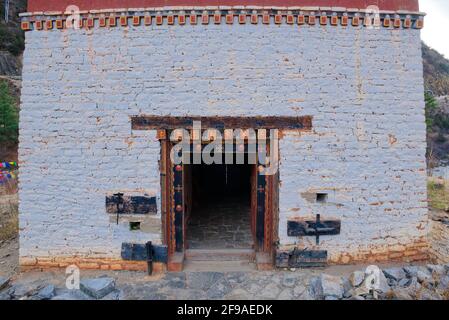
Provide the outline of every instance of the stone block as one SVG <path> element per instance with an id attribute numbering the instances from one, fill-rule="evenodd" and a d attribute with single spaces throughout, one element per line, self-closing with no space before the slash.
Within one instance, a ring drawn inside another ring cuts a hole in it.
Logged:
<path id="1" fill-rule="evenodd" d="M 115 281 L 113 278 L 109 278 L 105 277 L 106 278 L 97 278 L 85 279 L 81 280 L 80 284 L 80 288 L 82 292 L 96 299 L 100 299 L 104 297 L 110 293 L 115 290 Z"/>

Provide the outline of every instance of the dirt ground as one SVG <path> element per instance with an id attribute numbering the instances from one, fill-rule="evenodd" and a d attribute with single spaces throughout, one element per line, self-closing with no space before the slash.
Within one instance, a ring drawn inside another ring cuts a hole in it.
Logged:
<path id="1" fill-rule="evenodd" d="M 0 275 L 3 276 L 10 277 L 20 271 L 18 266 L 19 260 L 19 246 L 18 235 L 12 239 L 3 241 L 0 241 Z"/>
<path id="2" fill-rule="evenodd" d="M 11 276 L 18 271 L 19 243 L 18 230 L 18 198 L 16 181 L 10 181 L 0 185 L 0 276 Z"/>

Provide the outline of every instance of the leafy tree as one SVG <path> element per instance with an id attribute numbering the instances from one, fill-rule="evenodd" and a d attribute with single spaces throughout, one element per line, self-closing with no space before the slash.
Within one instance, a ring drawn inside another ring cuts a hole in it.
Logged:
<path id="1" fill-rule="evenodd" d="M 5 81 L 1 81 L 0 84 L 0 144 L 13 143 L 18 143 L 18 138 L 19 116 L 15 105 L 15 101 L 10 93 L 8 85 Z"/>

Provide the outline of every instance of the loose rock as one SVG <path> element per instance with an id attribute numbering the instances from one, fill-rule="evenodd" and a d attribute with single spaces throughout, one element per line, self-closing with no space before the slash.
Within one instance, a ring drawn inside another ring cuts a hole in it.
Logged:
<path id="1" fill-rule="evenodd" d="M 397 281 L 399 281 L 405 278 L 406 278 L 406 274 L 404 270 L 401 268 L 387 268 L 389 269 L 384 269 L 383 272 L 386 277 L 386 278 L 391 279 Z"/>
<path id="2" fill-rule="evenodd" d="M 365 273 L 361 271 L 355 271 L 350 275 L 349 280 L 352 286 L 355 287 L 359 287 L 363 282 L 365 278 Z"/>
<path id="3" fill-rule="evenodd" d="M 418 270 L 417 274 L 416 272 L 416 277 L 417 277 L 419 282 L 421 283 L 426 282 L 430 282 L 432 280 L 432 276 L 426 269 L 426 272 L 425 272 L 422 270 Z"/>
<path id="4" fill-rule="evenodd" d="M 17 284 L 12 286 L 9 292 L 14 298 L 18 299 L 27 297 L 35 295 L 43 286 L 42 285 L 38 286 L 34 284 Z"/>
<path id="5" fill-rule="evenodd" d="M 99 278 L 85 279 L 80 282 L 80 288 L 82 292 L 96 299 L 100 299 L 104 297 L 115 289 L 115 280 L 112 278 L 103 277 L 105 278 Z"/>
<path id="6" fill-rule="evenodd" d="M 402 287 L 406 287 L 410 285 L 411 280 L 407 278 L 403 278 L 405 279 L 401 279 L 398 283 L 398 286 Z"/>
<path id="7" fill-rule="evenodd" d="M 445 277 L 441 277 L 437 285 L 437 289 L 442 290 L 444 291 L 449 290 L 449 276 L 443 276 Z"/>
<path id="8" fill-rule="evenodd" d="M 433 275 L 440 275 L 438 276 L 444 275 L 446 274 L 446 270 L 444 266 L 440 265 L 433 265 L 429 264 L 428 266 L 427 264 L 427 268 L 432 274 Z"/>
<path id="9" fill-rule="evenodd" d="M 410 282 L 409 286 L 407 288 L 410 295 L 414 298 L 416 298 L 419 294 L 420 290 L 421 292 L 422 287 L 417 278 L 418 277 L 413 277 Z"/>
<path id="10" fill-rule="evenodd" d="M 51 285 L 48 285 L 39 291 L 37 295 L 38 297 L 44 300 L 48 300 L 52 299 L 55 295 L 56 294 L 56 290 L 54 286 L 54 285 L 49 284 Z"/>
<path id="11" fill-rule="evenodd" d="M 375 285 L 374 289 L 379 293 L 387 293 L 389 290 L 390 292 L 390 287 L 388 283 L 388 281 L 383 272 L 379 272 L 378 275 L 378 281 Z M 369 288 L 371 287 L 370 284 L 366 284 L 368 283 L 364 284 Z M 365 280 L 369 280 L 368 278 Z"/>

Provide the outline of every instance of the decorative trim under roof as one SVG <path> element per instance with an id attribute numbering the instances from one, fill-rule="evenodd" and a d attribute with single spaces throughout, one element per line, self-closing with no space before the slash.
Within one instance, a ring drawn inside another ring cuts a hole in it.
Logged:
<path id="1" fill-rule="evenodd" d="M 309 6 L 320 7 L 339 7 L 363 9 L 374 6 L 378 7 L 381 10 L 390 10 L 395 11 L 400 10 L 415 11 L 419 11 L 419 0 L 28 0 L 28 11 L 32 12 L 41 11 L 62 11 L 71 6 L 76 6 L 81 10 L 131 8 L 186 7 L 193 7 L 206 8 L 214 6 L 226 7 L 234 7 L 238 6 L 242 7 L 255 6 L 268 8 L 269 7 L 305 7 Z"/>
<path id="2" fill-rule="evenodd" d="M 240 7 L 174 7 L 96 10 L 73 12 L 40 12 L 24 13 L 20 15 L 22 19 L 21 26 L 23 31 L 38 30 L 65 29 L 70 27 L 91 29 L 98 27 L 136 26 L 163 25 L 196 25 L 219 24 L 223 23 L 228 24 L 281 24 L 346 26 L 350 25 L 355 27 L 362 26 L 376 28 L 385 28 L 422 29 L 424 25 L 424 13 L 418 12 L 394 11 L 382 11 L 374 12 L 370 10 L 363 10 L 347 8 L 323 7 Z"/>

